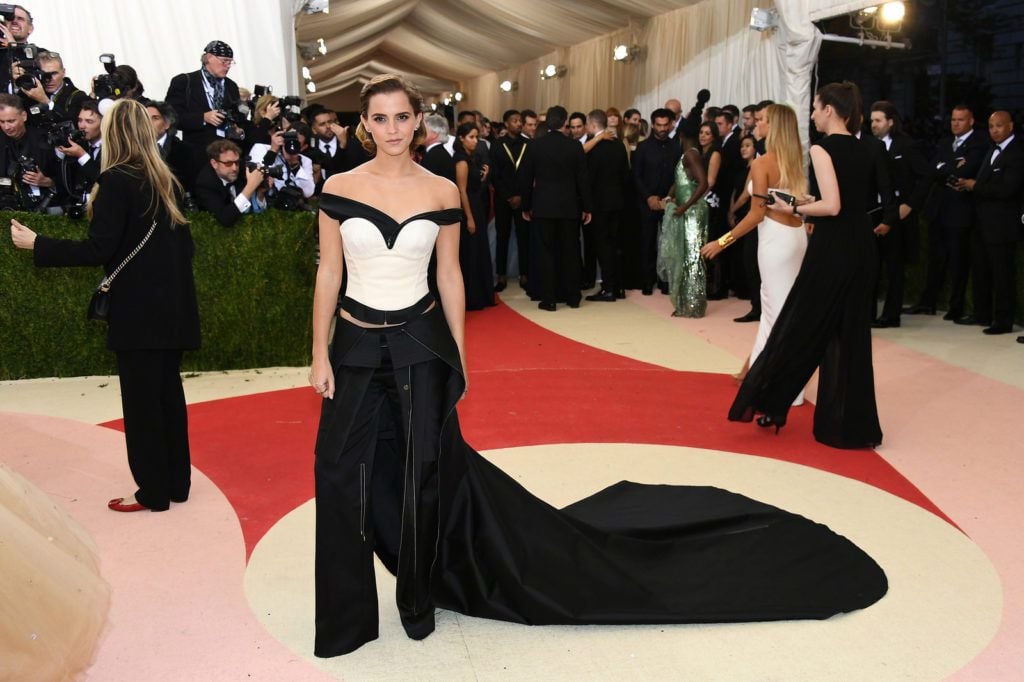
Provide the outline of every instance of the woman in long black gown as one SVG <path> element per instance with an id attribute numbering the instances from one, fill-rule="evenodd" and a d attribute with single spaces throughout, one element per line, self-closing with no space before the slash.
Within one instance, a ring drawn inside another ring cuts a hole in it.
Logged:
<path id="1" fill-rule="evenodd" d="M 814 418 L 814 436 L 818 441 L 836 448 L 875 447 L 882 439 L 875 400 L 869 312 L 876 266 L 874 236 L 868 222 L 866 201 L 873 171 L 860 141 L 852 135 L 861 120 L 861 99 L 856 85 L 846 82 L 824 85 L 815 96 L 812 118 L 817 129 L 827 136 L 810 149 L 817 187 L 810 190 L 819 200 L 800 199 L 793 207 L 778 199 L 770 208 L 807 217 L 811 234 L 803 264 L 764 349 L 750 369 L 728 414 L 731 421 L 751 421 L 757 412 L 759 426 L 779 428 L 785 424 L 790 405 L 817 368 L 819 372 L 818 394 Z"/>
<path id="2" fill-rule="evenodd" d="M 316 656 L 346 654 L 378 636 L 378 615 L 373 553 L 397 576 L 396 603 L 407 635 L 419 640 L 433 632 L 435 606 L 474 616 L 530 624 L 688 623 L 823 618 L 871 605 L 887 592 L 887 580 L 881 568 L 852 542 L 805 518 L 718 488 L 618 483 L 561 510 L 546 504 L 472 449 L 461 437 L 455 404 L 466 393 L 463 287 L 458 258 L 459 193 L 451 183 L 422 169 L 408 156 L 409 145 L 421 139 L 422 97 L 400 77 L 387 75 L 374 78 L 361 91 L 361 123 L 356 135 L 375 158 L 352 171 L 332 176 L 325 184 L 320 207 L 321 254 L 314 297 L 311 385 L 324 398 L 316 446 Z M 426 284 L 427 263 L 437 247 L 437 287 L 443 306 L 437 305 Z M 337 313 L 342 270 L 349 274 L 346 294 Z"/>
<path id="3" fill-rule="evenodd" d="M 466 310 L 479 310 L 496 304 L 494 293 L 494 279 L 487 232 L 489 200 L 489 194 L 486 180 L 489 168 L 481 165 L 475 153 L 479 140 L 479 130 L 475 123 L 467 122 L 457 127 L 454 158 L 456 173 L 456 182 L 459 189 L 464 216 L 460 238 L 460 260 L 466 292 Z"/>

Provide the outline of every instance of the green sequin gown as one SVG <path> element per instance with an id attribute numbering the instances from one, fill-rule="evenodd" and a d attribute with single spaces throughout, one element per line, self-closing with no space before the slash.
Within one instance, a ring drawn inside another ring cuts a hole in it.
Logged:
<path id="1" fill-rule="evenodd" d="M 704 200 L 697 200 L 681 217 L 674 214 L 676 207 L 686 203 L 697 187 L 697 182 L 688 176 L 682 157 L 676 167 L 672 198 L 667 204 L 661 226 L 657 266 L 658 277 L 669 284 L 669 295 L 674 307 L 673 315 L 698 318 L 705 315 L 707 305 L 706 290 L 706 267 L 699 251 L 708 240 L 708 205 Z"/>

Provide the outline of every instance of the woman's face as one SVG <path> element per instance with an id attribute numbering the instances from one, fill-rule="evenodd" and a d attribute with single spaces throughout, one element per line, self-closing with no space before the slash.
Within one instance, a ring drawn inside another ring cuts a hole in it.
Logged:
<path id="1" fill-rule="evenodd" d="M 820 100 L 816 95 L 813 101 L 813 108 L 811 117 L 817 131 L 820 132 L 826 132 L 828 115 L 826 111 L 826 107 L 822 107 Z"/>
<path id="2" fill-rule="evenodd" d="M 490 137 L 491 133 L 491 127 L 489 122 L 484 122 L 482 125 L 482 133 L 484 137 Z"/>
<path id="3" fill-rule="evenodd" d="M 699 129 L 698 143 L 703 148 L 709 147 L 713 140 L 713 136 L 709 127 L 705 125 Z"/>
<path id="4" fill-rule="evenodd" d="M 754 140 L 748 137 L 741 140 L 740 147 L 740 155 L 743 160 L 748 161 L 755 157 L 756 151 Z"/>
<path id="5" fill-rule="evenodd" d="M 755 113 L 755 119 L 754 134 L 757 139 L 762 140 L 766 139 L 770 125 L 769 124 L 767 112 L 767 107 Z"/>
<path id="6" fill-rule="evenodd" d="M 607 126 L 611 128 L 618 128 L 620 121 L 620 117 L 615 114 L 607 114 Z"/>
<path id="7" fill-rule="evenodd" d="M 463 146 L 467 153 L 472 154 L 475 150 L 477 146 L 479 137 L 477 130 L 473 129 L 468 132 L 465 136 L 460 137 Z"/>
<path id="8" fill-rule="evenodd" d="M 390 156 L 406 155 L 420 123 L 421 114 L 414 113 L 413 108 L 406 93 L 402 91 L 374 94 L 369 101 L 366 115 L 362 120 L 363 126 L 371 135 L 378 150 Z"/>

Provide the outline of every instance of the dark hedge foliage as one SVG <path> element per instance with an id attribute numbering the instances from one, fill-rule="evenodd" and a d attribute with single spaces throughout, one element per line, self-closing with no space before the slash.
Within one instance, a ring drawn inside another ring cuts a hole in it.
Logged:
<path id="1" fill-rule="evenodd" d="M 220 226 L 209 213 L 196 213 L 189 215 L 196 249 L 194 268 L 202 331 L 202 349 L 185 354 L 183 366 L 188 371 L 307 365 L 310 361 L 312 294 L 315 277 L 314 214 L 271 211 L 260 215 L 247 217 L 230 229 Z M 113 354 L 106 349 L 106 324 L 85 320 L 86 305 L 103 274 L 100 268 L 35 268 L 30 253 L 13 248 L 7 227 L 12 216 L 47 236 L 80 239 L 88 233 L 88 222 L 57 217 L 4 212 L 0 255 L 0 380 L 109 374 L 115 371 Z M 116 296 L 116 281 L 111 296 Z"/>

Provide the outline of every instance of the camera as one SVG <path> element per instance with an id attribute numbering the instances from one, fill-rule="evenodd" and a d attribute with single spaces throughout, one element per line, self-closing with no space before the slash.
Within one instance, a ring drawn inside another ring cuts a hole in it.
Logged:
<path id="1" fill-rule="evenodd" d="M 301 153 L 301 144 L 298 133 L 295 129 L 291 129 L 282 133 L 283 141 L 283 150 L 285 154 L 295 155 Z"/>
<path id="2" fill-rule="evenodd" d="M 73 194 L 74 198 L 67 204 L 63 205 L 63 214 L 68 218 L 74 220 L 80 220 L 84 218 L 86 214 L 86 200 L 83 198 L 84 190 Z"/>
<path id="3" fill-rule="evenodd" d="M 7 48 L 11 54 L 11 64 L 19 66 L 23 73 L 14 79 L 14 85 L 21 90 L 28 90 L 34 87 L 37 80 L 43 82 L 45 77 L 38 63 L 37 58 L 39 51 L 38 47 L 32 44 L 12 45 Z"/>
<path id="4" fill-rule="evenodd" d="M 227 104 L 224 108 L 218 110 L 224 118 L 219 129 L 223 130 L 227 139 L 235 141 L 239 141 L 244 140 L 244 132 L 240 127 L 247 122 L 250 113 L 250 109 L 248 105 L 244 103 Z"/>
<path id="5" fill-rule="evenodd" d="M 16 159 L 14 164 L 16 168 L 16 176 L 20 179 L 27 173 L 38 172 L 39 168 L 35 160 L 30 157 L 23 155 L 19 155 Z"/>
<path id="6" fill-rule="evenodd" d="M 306 209 L 307 207 L 303 193 L 297 186 L 289 184 L 277 190 L 274 199 L 273 207 L 279 210 L 290 211 L 298 211 Z"/>
<path id="7" fill-rule="evenodd" d="M 285 170 L 283 166 L 266 166 L 268 165 L 253 162 L 249 162 L 245 164 L 249 172 L 259 170 L 267 177 L 278 179 L 283 179 Z"/>
<path id="8" fill-rule="evenodd" d="M 11 21 L 15 19 L 15 11 L 17 7 L 16 5 L 8 4 L 0 4 L 0 16 L 4 22 Z"/>
<path id="9" fill-rule="evenodd" d="M 126 85 L 120 75 L 116 73 L 116 61 L 114 55 L 109 53 L 104 53 L 99 56 L 99 60 L 103 65 L 105 72 L 95 77 L 93 83 L 94 96 L 97 100 L 108 99 L 116 99 L 122 96 L 126 88 Z"/>
<path id="10" fill-rule="evenodd" d="M 53 148 L 70 146 L 71 142 L 85 148 L 87 144 L 85 131 L 80 130 L 74 122 L 70 121 L 63 121 L 54 124 L 46 130 L 45 137 L 45 141 L 48 146 Z"/>
<path id="11" fill-rule="evenodd" d="M 0 210 L 23 210 L 23 204 L 20 191 L 15 181 L 9 177 L 0 177 Z"/>
<path id="12" fill-rule="evenodd" d="M 948 174 L 945 179 L 946 186 L 955 189 L 957 188 L 957 185 L 961 178 L 955 174 Z"/>

